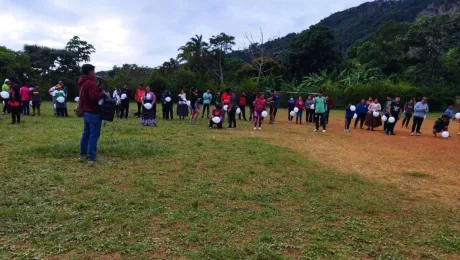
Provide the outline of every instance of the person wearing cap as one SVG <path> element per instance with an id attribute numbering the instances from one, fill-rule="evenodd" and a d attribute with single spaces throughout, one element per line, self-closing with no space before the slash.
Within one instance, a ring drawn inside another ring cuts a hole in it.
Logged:
<path id="1" fill-rule="evenodd" d="M 80 145 L 80 161 L 87 160 L 89 164 L 97 161 L 97 147 L 101 129 L 101 107 L 99 104 L 99 100 L 108 96 L 100 90 L 95 81 L 95 67 L 90 64 L 84 64 L 82 67 L 82 72 L 83 74 L 80 78 L 78 83 L 80 95 L 80 108 L 83 113 L 84 127 Z"/>
<path id="2" fill-rule="evenodd" d="M 56 110 L 56 114 L 58 117 L 62 117 L 67 116 L 66 113 L 66 102 L 67 96 L 63 89 L 62 85 L 58 84 L 57 83 L 54 93 L 54 97 L 56 101 L 55 106 Z M 59 98 L 63 98 L 64 100 L 63 102 L 59 102 Z"/>
<path id="3" fill-rule="evenodd" d="M 9 79 L 5 79 L 4 82 L 4 84 L 2 86 L 2 92 L 4 91 L 9 93 L 10 91 L 10 87 L 11 83 Z M 8 114 L 10 113 L 10 109 L 8 101 L 10 100 L 8 99 L 4 99 L 3 115 L 5 115 L 7 112 Z"/>

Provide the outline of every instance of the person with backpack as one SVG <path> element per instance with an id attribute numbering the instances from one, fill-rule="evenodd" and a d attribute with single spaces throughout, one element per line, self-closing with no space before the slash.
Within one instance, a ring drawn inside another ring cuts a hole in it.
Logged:
<path id="1" fill-rule="evenodd" d="M 151 90 L 150 86 L 146 86 L 144 95 L 141 97 L 142 111 L 142 117 L 141 122 L 143 126 L 157 126 L 156 121 L 156 97 L 154 93 Z M 151 104 L 147 106 L 151 106 L 150 108 L 146 108 L 146 104 Z"/>
<path id="2" fill-rule="evenodd" d="M 203 106 L 202 117 L 200 118 L 204 118 L 205 111 L 206 109 L 206 114 L 208 119 L 209 119 L 210 107 L 211 102 L 212 98 L 211 89 L 208 88 L 206 92 L 203 95 Z"/>
<path id="3" fill-rule="evenodd" d="M 258 125 L 258 129 L 261 130 L 262 130 L 261 125 L 262 127 L 263 119 L 262 114 L 266 109 L 266 102 L 263 91 L 261 92 L 257 98 L 255 100 L 253 104 L 254 106 L 254 116 L 253 114 L 254 122 L 254 130 L 256 130 Z"/>
<path id="4" fill-rule="evenodd" d="M 243 116 L 243 120 L 246 121 L 245 109 L 246 105 L 246 93 L 243 91 L 240 96 L 239 99 L 239 107 L 241 111 L 241 112 L 238 116 L 240 121 Z"/>
<path id="5" fill-rule="evenodd" d="M 94 163 L 97 159 L 96 152 L 97 154 L 97 147 L 101 129 L 101 107 L 99 104 L 99 100 L 105 98 L 106 94 L 102 92 L 95 82 L 95 67 L 90 64 L 84 64 L 82 67 L 82 75 L 78 82 L 80 94 L 80 107 L 83 114 L 84 128 L 80 144 L 80 162 L 85 160 L 89 163 Z"/>

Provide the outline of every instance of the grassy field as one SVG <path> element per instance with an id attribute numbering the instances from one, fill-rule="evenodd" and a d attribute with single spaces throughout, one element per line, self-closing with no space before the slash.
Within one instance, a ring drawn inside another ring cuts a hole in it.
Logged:
<path id="1" fill-rule="evenodd" d="M 267 127 L 261 132 L 251 133 L 249 123 L 240 123 L 237 130 L 209 130 L 204 119 L 194 126 L 182 121 L 165 122 L 160 120 L 158 128 L 142 127 L 136 117 L 125 121 L 116 120 L 103 128 L 99 152 L 104 162 L 93 166 L 78 162 L 79 142 L 82 126 L 81 118 L 53 118 L 50 104 L 45 104 L 42 117 L 25 117 L 20 125 L 9 125 L 9 117 L 3 116 L 0 125 L 2 136 L 0 143 L 1 180 L 0 205 L 0 259 L 26 259 L 37 258 L 60 259 L 205 259 L 348 259 L 352 258 L 401 259 L 445 259 L 460 258 L 460 217 L 458 207 L 447 206 L 433 198 L 416 196 L 400 187 L 363 178 L 359 174 L 325 166 L 323 161 L 310 160 L 297 151 L 278 144 L 269 137 L 271 129 Z M 418 179 L 427 177 L 422 173 L 415 172 L 406 178 Z M 310 149 L 326 149 L 309 143 Z"/>

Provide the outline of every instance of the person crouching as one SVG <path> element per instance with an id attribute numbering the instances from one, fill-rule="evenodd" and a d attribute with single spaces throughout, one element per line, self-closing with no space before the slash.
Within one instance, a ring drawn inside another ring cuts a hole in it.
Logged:
<path id="1" fill-rule="evenodd" d="M 433 128 L 433 134 L 436 138 L 437 137 L 437 133 L 440 133 L 444 131 L 448 131 L 449 119 L 447 115 L 443 115 L 442 117 L 435 121 Z"/>
<path id="2" fill-rule="evenodd" d="M 216 104 L 215 108 L 212 110 L 211 115 L 209 126 L 209 128 L 213 128 L 214 123 L 216 126 L 217 124 L 217 128 L 220 129 L 222 128 L 222 119 L 223 114 L 222 109 L 222 104 Z M 215 123 L 213 120 L 213 118 L 217 118 L 216 117 L 220 119 L 219 123 Z"/>

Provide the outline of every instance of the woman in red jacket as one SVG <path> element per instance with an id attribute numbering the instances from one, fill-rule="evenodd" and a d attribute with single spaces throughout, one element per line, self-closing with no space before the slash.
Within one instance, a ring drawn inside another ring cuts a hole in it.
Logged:
<path id="1" fill-rule="evenodd" d="M 266 102 L 263 91 L 261 92 L 254 102 L 254 130 L 256 130 L 258 125 L 259 130 L 262 130 L 261 126 L 263 121 L 262 112 L 266 110 Z"/>
<path id="2" fill-rule="evenodd" d="M 302 98 L 302 96 L 299 96 L 298 100 L 296 101 L 296 105 L 295 105 L 298 110 L 296 118 L 296 124 L 298 124 L 300 118 L 300 124 L 302 124 L 302 116 L 303 110 L 305 106 L 305 104 Z"/>

